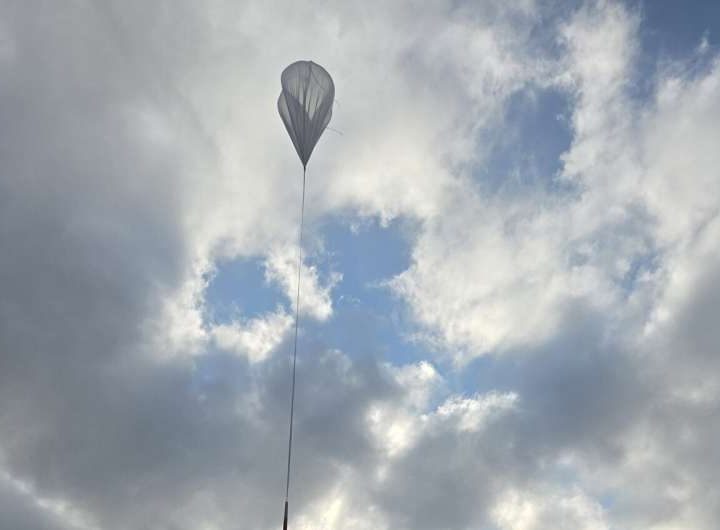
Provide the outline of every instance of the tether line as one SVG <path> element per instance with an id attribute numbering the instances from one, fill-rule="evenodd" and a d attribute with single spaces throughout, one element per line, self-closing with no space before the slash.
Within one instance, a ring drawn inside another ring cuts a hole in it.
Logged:
<path id="1" fill-rule="evenodd" d="M 303 178 L 302 191 L 301 212 L 298 245 L 297 285 L 294 338 L 291 394 L 289 428 L 288 454 L 287 461 L 286 490 L 284 511 L 283 530 L 287 530 L 288 516 L 288 505 L 291 462 L 293 431 L 294 407 L 296 376 L 297 345 L 299 321 L 300 295 L 300 286 L 302 262 L 302 242 L 304 218 L 304 211 L 306 180 L 306 167 L 303 165 Z"/>

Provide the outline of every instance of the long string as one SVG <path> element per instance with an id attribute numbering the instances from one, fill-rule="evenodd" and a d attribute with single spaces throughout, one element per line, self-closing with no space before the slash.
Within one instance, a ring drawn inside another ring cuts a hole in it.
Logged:
<path id="1" fill-rule="evenodd" d="M 287 530 L 288 516 L 288 504 L 290 477 L 292 447 L 293 431 L 294 405 L 295 394 L 296 372 L 297 344 L 299 320 L 300 296 L 300 287 L 302 260 L 302 241 L 304 218 L 304 210 L 306 179 L 306 169 L 303 165 L 303 177 L 300 226 L 299 230 L 298 245 L 297 286 L 293 355 L 292 375 L 291 398 L 290 409 L 289 432 L 288 450 L 287 467 L 283 530 Z"/>

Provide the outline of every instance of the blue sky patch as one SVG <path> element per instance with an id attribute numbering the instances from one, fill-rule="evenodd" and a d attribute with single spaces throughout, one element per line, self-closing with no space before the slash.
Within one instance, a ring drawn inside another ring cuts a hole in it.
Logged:
<path id="1" fill-rule="evenodd" d="M 310 322 L 304 324 L 305 328 L 321 334 L 328 346 L 340 349 L 351 356 L 366 356 L 385 357 L 393 351 L 392 362 L 400 362 L 413 347 L 401 333 L 406 328 L 403 308 L 384 283 L 408 268 L 411 262 L 411 243 L 416 229 L 410 221 L 403 219 L 395 219 L 386 226 L 382 226 L 377 219 L 366 219 L 353 224 L 349 219 L 331 218 L 318 229 L 328 252 L 326 263 L 318 265 L 323 275 L 332 270 L 342 272 L 343 278 L 333 290 L 333 300 L 334 312 L 329 326 Z"/>
<path id="2" fill-rule="evenodd" d="M 552 191 L 560 191 L 561 184 L 555 178 L 562 168 L 561 154 L 569 148 L 572 140 L 572 133 L 569 122 L 571 101 L 569 95 L 558 90 L 530 87 L 512 95 L 507 103 L 503 125 L 503 134 L 499 137 L 496 130 L 482 132 L 479 141 L 492 143 L 491 155 L 475 173 L 482 190 L 488 193 L 499 192 L 513 194 L 522 193 L 523 189 L 540 187 Z"/>
<path id="3" fill-rule="evenodd" d="M 226 323 L 240 316 L 248 318 L 272 311 L 280 304 L 287 304 L 287 300 L 278 286 L 265 281 L 264 272 L 264 258 L 243 258 L 219 262 L 216 266 L 216 270 L 206 289 L 205 296 L 208 313 L 207 319 L 214 323 Z"/>

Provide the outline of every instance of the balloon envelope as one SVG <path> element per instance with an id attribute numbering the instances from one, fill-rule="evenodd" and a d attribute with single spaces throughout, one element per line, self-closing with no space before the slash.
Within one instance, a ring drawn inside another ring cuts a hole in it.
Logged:
<path id="1" fill-rule="evenodd" d="M 278 100 L 278 110 L 303 165 L 305 167 L 316 144 L 331 119 L 335 91 L 333 80 L 323 67 L 311 61 L 299 61 L 290 65 L 282 72 L 281 79 L 282 90 Z"/>

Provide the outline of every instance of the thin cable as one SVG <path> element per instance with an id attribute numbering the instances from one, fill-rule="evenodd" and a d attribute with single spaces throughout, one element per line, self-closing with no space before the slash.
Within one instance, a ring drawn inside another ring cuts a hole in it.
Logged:
<path id="1" fill-rule="evenodd" d="M 298 253 L 296 307 L 293 356 L 291 396 L 289 430 L 288 454 L 287 463 L 286 488 L 284 515 L 283 530 L 287 530 L 288 516 L 288 503 L 290 478 L 291 460 L 291 454 L 293 434 L 294 403 L 295 395 L 296 371 L 297 345 L 299 319 L 300 297 L 300 287 L 302 260 L 302 241 L 304 218 L 305 188 L 306 186 L 306 169 L 303 165 L 303 177 L 300 226 L 298 241 Z"/>

